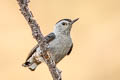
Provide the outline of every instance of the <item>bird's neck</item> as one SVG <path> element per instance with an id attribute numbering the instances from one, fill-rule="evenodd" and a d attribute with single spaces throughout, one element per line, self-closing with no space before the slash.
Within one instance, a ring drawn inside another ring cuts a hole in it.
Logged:
<path id="1" fill-rule="evenodd" d="M 56 29 L 53 31 L 56 36 L 59 35 L 66 35 L 70 36 L 70 30 L 66 30 L 62 31 Z"/>

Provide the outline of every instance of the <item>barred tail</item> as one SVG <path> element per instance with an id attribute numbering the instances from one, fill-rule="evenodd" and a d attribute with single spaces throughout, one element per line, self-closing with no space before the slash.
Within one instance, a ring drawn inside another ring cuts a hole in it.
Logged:
<path id="1" fill-rule="evenodd" d="M 33 64 L 29 66 L 29 68 L 32 72 L 33 71 L 37 68 L 38 64 L 37 63 L 33 63 Z"/>
<path id="2" fill-rule="evenodd" d="M 26 62 L 21 66 L 27 67 L 32 71 L 34 71 L 41 62 L 39 63 L 33 62 L 35 63 Z"/>
<path id="3" fill-rule="evenodd" d="M 31 56 L 32 57 L 27 58 L 26 62 L 21 66 L 27 67 L 32 71 L 34 71 L 38 65 L 42 62 L 43 58 L 39 56 L 39 54 L 38 53 L 34 54 Z M 35 59 L 35 57 L 36 57 L 36 58 Z"/>

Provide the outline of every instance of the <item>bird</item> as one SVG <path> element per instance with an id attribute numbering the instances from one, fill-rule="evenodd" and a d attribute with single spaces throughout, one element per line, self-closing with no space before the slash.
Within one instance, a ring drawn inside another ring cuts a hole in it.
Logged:
<path id="1" fill-rule="evenodd" d="M 78 18 L 77 18 L 73 20 L 69 19 L 62 19 L 58 21 L 55 25 L 53 32 L 52 32 L 46 36 L 45 37 L 46 40 L 49 45 L 49 47 L 50 55 L 53 57 L 51 58 L 55 61 L 55 65 L 56 64 L 62 60 L 66 55 L 70 55 L 71 51 L 72 51 L 73 45 L 72 39 L 70 34 L 73 23 L 74 23 L 80 19 Z M 26 60 L 22 65 L 22 66 L 27 67 L 32 71 L 34 71 L 37 67 L 37 66 L 43 62 L 44 62 L 44 60 L 41 54 L 41 50 L 38 44 L 30 51 L 30 52 Z"/>

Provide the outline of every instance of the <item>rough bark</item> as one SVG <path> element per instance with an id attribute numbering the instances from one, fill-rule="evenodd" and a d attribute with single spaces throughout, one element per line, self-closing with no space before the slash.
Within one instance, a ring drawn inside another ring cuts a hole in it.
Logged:
<path id="1" fill-rule="evenodd" d="M 55 62 L 53 61 L 51 57 L 53 57 L 49 55 L 49 47 L 47 46 L 49 46 L 44 37 L 42 33 L 41 32 L 40 27 L 37 23 L 35 19 L 33 18 L 33 14 L 32 13 L 28 7 L 28 2 L 29 4 L 30 0 L 17 0 L 18 3 L 20 7 L 20 10 L 24 17 L 28 23 L 32 31 L 32 34 L 33 36 L 37 41 L 41 50 L 43 58 L 45 61 L 49 69 L 49 71 L 50 71 L 53 78 L 53 80 L 62 80 L 61 75 L 61 71 L 59 71 L 59 70 L 56 66 Z"/>

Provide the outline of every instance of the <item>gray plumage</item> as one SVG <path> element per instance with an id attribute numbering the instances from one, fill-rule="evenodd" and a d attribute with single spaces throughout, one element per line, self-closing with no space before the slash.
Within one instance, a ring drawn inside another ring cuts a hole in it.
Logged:
<path id="1" fill-rule="evenodd" d="M 74 20 L 73 21 L 69 19 L 63 19 L 61 20 L 56 23 L 54 31 L 45 37 L 46 40 L 49 45 L 50 54 L 55 62 L 56 64 L 62 60 L 65 56 L 70 54 L 72 50 L 73 46 L 72 40 L 70 35 L 71 27 L 72 29 L 72 24 L 78 20 L 78 18 Z M 22 65 L 25 67 L 29 67 L 30 70 L 34 71 L 38 65 L 39 64 L 44 61 L 42 57 L 41 58 L 40 48 L 39 50 L 39 45 L 36 45 L 31 51 L 29 55 L 26 60 L 26 62 Z M 54 39 L 52 38 L 50 37 L 54 37 Z M 54 40 L 51 40 L 52 39 Z"/>
<path id="2" fill-rule="evenodd" d="M 46 37 L 45 35 L 45 39 L 47 42 L 48 43 L 54 39 L 55 39 L 55 34 L 53 33 L 48 34 Z M 33 48 L 30 52 L 26 60 L 27 61 L 36 51 L 36 49 L 40 46 L 38 44 L 34 47 Z"/>

